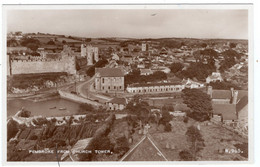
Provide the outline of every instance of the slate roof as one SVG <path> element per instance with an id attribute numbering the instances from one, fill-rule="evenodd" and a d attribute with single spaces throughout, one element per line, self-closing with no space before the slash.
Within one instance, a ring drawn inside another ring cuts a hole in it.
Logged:
<path id="1" fill-rule="evenodd" d="M 214 115 L 221 114 L 223 118 L 223 120 L 237 120 L 236 107 L 236 105 L 234 104 L 212 104 L 213 109 L 213 113 Z"/>
<path id="2" fill-rule="evenodd" d="M 243 96 L 245 97 L 242 97 L 239 101 L 236 106 L 236 111 L 238 112 L 242 110 L 248 103 L 248 96 Z"/>
<path id="3" fill-rule="evenodd" d="M 168 161 L 161 151 L 159 149 L 152 140 L 150 135 L 148 136 L 149 135 L 145 136 L 131 149 L 124 155 L 120 161 Z"/>
<path id="4" fill-rule="evenodd" d="M 182 83 L 180 82 L 172 82 L 168 83 L 143 83 L 133 84 L 129 86 L 132 87 L 144 87 L 159 86 L 165 86 L 170 85 L 168 86 L 173 85 L 182 85 Z"/>
<path id="5" fill-rule="evenodd" d="M 212 99 L 231 99 L 232 96 L 231 91 L 232 90 L 212 90 Z"/>
<path id="6" fill-rule="evenodd" d="M 232 96 L 231 91 L 232 90 L 212 90 L 212 99 L 231 99 Z M 248 96 L 248 91 L 246 90 L 237 90 L 238 92 L 238 98 L 237 98 L 238 100 L 245 96 Z"/>
<path id="7" fill-rule="evenodd" d="M 150 69 L 140 69 L 141 74 L 146 73 L 152 73 L 152 70 Z"/>
<path id="8" fill-rule="evenodd" d="M 95 71 L 97 73 L 99 73 L 100 77 L 124 77 L 124 75 L 123 71 L 119 68 L 96 68 Z"/>
<path id="9" fill-rule="evenodd" d="M 108 102 L 110 103 L 117 104 L 121 104 L 125 105 L 126 103 L 126 99 L 124 98 L 113 98 L 113 99 Z"/>

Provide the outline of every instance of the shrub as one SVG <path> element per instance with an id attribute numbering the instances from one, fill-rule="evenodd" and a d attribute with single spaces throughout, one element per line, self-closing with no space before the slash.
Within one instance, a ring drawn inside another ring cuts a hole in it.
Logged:
<path id="1" fill-rule="evenodd" d="M 184 117 L 184 118 L 183 122 L 186 123 L 188 123 L 188 119 L 189 121 L 188 117 Z"/>
<path id="2" fill-rule="evenodd" d="M 38 135 L 37 137 L 34 133 L 34 135 L 31 135 L 29 138 L 29 140 L 37 140 L 38 139 Z"/>
<path id="3" fill-rule="evenodd" d="M 182 150 L 184 151 L 179 152 L 179 156 L 181 160 L 186 161 L 192 161 L 193 157 L 192 159 L 192 154 L 186 150 Z"/>
<path id="4" fill-rule="evenodd" d="M 170 132 L 171 130 L 171 124 L 169 123 L 168 122 L 165 126 L 164 130 L 167 132 Z"/>
<path id="5" fill-rule="evenodd" d="M 19 130 L 18 123 L 12 119 L 9 121 L 8 120 L 7 127 L 7 140 L 8 140 L 15 136 Z"/>

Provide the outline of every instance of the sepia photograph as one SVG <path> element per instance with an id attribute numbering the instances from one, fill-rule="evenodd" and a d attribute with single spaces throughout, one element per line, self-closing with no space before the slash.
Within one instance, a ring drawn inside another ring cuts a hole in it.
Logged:
<path id="1" fill-rule="evenodd" d="M 183 5 L 183 7 L 172 5 L 83 5 L 76 6 L 41 5 L 4 5 L 3 16 L 3 41 L 4 54 L 6 95 L 3 122 L 6 135 L 3 139 L 5 162 L 54 162 L 58 163 L 73 162 L 81 163 L 92 162 L 136 162 L 169 161 L 173 163 L 204 162 L 223 162 L 246 163 L 252 160 L 252 140 L 253 120 L 252 115 L 253 111 L 252 76 L 249 72 L 252 67 L 250 63 L 252 59 L 252 46 L 250 17 L 251 5 L 223 5 L 199 6 Z"/>

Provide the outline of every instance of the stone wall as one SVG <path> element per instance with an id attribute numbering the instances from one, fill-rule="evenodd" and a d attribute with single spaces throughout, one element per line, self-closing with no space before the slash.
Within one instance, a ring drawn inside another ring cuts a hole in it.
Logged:
<path id="1" fill-rule="evenodd" d="M 75 57 L 69 56 L 67 57 L 63 57 L 62 59 L 48 60 L 12 60 L 11 63 L 11 74 L 24 74 L 43 73 L 64 72 L 66 72 L 69 74 L 76 74 L 76 68 L 75 61 Z"/>
<path id="2" fill-rule="evenodd" d="M 74 101 L 80 103 L 85 103 L 90 104 L 96 107 L 102 106 L 102 104 L 95 101 L 92 101 L 88 99 L 86 99 L 75 94 L 74 94 L 67 92 L 59 90 L 58 92 L 59 92 L 60 97 L 66 99 Z"/>

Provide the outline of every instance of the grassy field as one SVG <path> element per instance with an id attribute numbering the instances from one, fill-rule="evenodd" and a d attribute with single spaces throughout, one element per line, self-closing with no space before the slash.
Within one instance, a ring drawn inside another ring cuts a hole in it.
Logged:
<path id="1" fill-rule="evenodd" d="M 247 139 L 244 139 L 230 131 L 217 125 L 211 124 L 213 125 L 200 125 L 200 131 L 204 140 L 205 147 L 197 154 L 197 160 L 200 161 L 245 161 L 248 159 L 246 154 L 242 155 L 237 153 L 228 153 L 220 152 L 226 149 L 230 150 L 232 149 L 236 149 L 235 145 L 239 144 L 243 144 L 247 143 Z M 150 132 L 152 136 L 156 142 L 162 150 L 168 160 L 175 161 L 180 161 L 179 152 L 185 150 L 189 150 L 189 144 L 185 134 L 189 126 L 193 125 L 197 126 L 198 123 L 193 120 L 189 120 L 187 124 L 180 120 L 174 119 L 171 123 L 173 128 L 171 132 L 159 132 L 154 129 L 155 125 L 151 128 Z M 245 153 L 247 153 L 247 148 L 243 148 L 246 150 L 241 150 Z M 168 144 L 168 149 L 167 147 Z"/>

